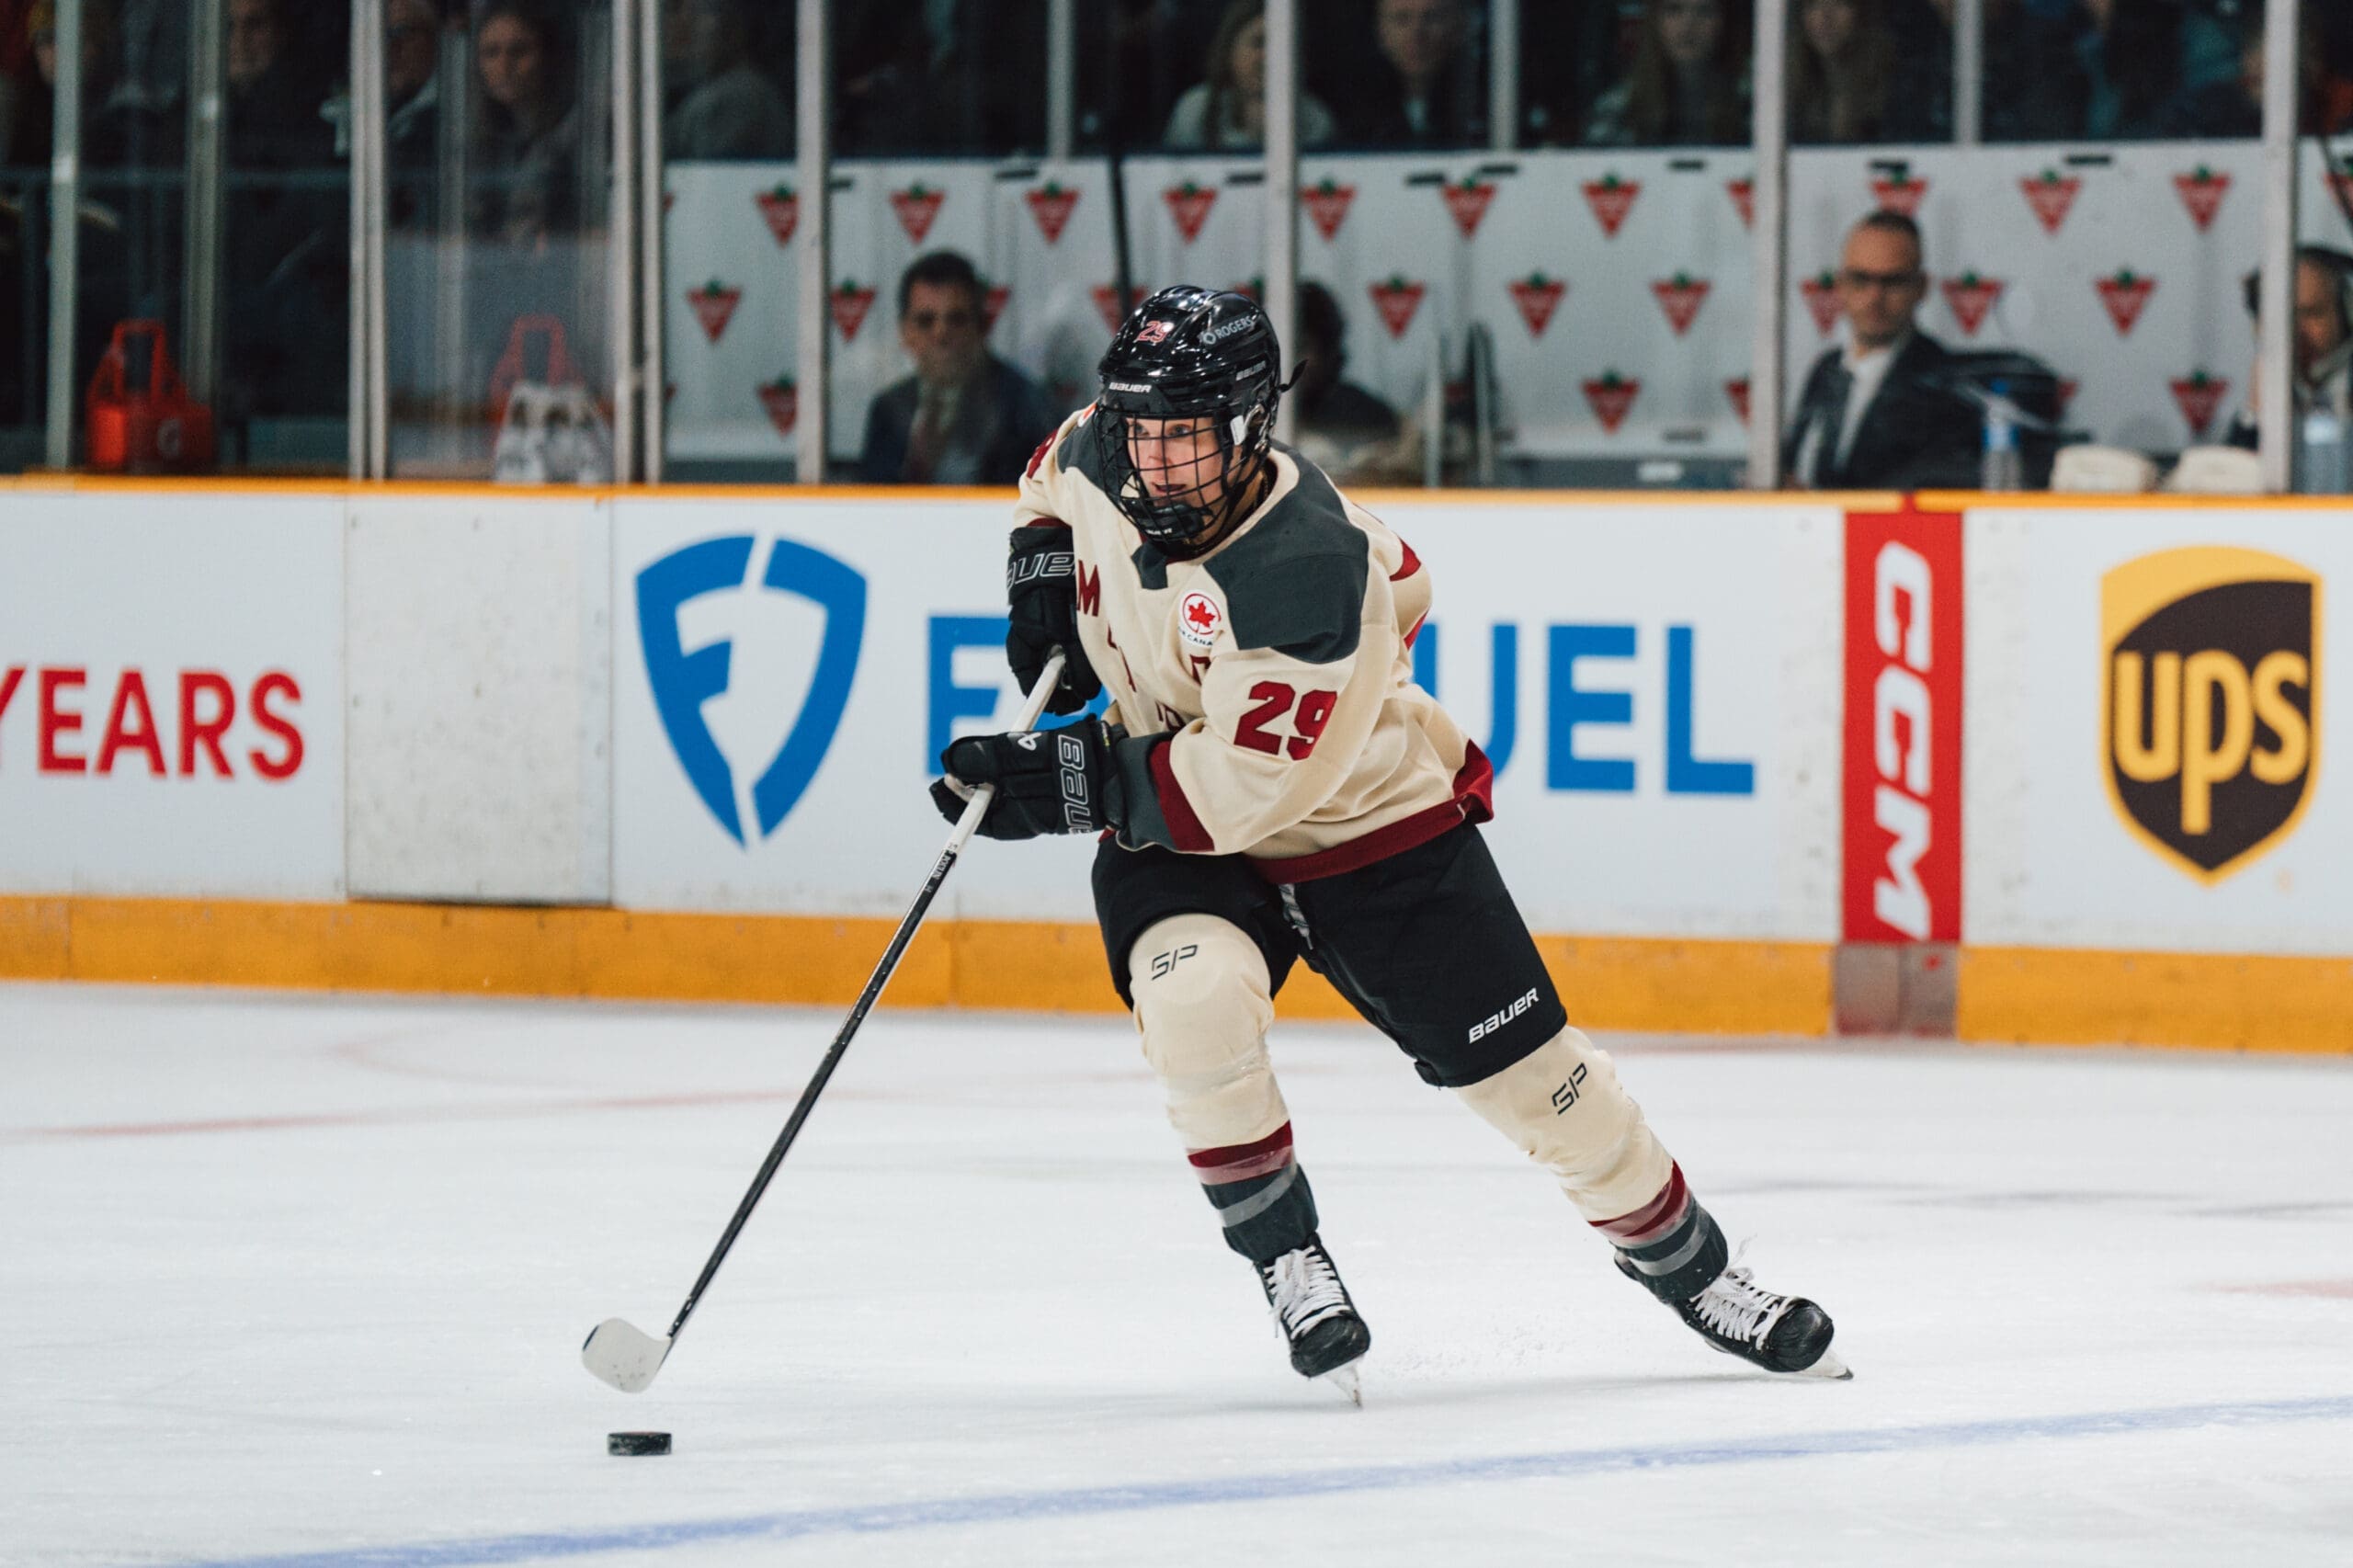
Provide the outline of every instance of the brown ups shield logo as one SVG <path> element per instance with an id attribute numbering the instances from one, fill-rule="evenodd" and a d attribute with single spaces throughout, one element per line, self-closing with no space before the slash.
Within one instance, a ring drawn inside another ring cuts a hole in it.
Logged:
<path id="1" fill-rule="evenodd" d="M 2282 557 L 2240 548 L 2192 547 L 2148 555 L 2113 569 L 2102 580 L 2104 773 L 2114 807 L 2137 836 L 2204 883 L 2218 882 L 2291 831 L 2307 805 L 2318 760 L 2321 582 L 2316 574 Z"/>

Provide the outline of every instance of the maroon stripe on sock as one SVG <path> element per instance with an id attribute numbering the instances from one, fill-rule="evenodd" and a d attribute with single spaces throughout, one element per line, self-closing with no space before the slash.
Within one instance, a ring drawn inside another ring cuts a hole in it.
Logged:
<path id="1" fill-rule="evenodd" d="M 1646 1245 L 1670 1233 L 1687 1218 L 1691 1200 L 1679 1164 L 1672 1165 L 1670 1180 L 1654 1199 L 1638 1210 L 1617 1219 L 1591 1221 L 1595 1229 L 1600 1230 L 1620 1247 Z"/>
<path id="2" fill-rule="evenodd" d="M 1205 1185 L 1217 1185 L 1247 1179 L 1279 1170 L 1293 1161 L 1291 1125 L 1287 1121 L 1271 1133 L 1250 1143 L 1189 1152 L 1187 1158 Z"/>

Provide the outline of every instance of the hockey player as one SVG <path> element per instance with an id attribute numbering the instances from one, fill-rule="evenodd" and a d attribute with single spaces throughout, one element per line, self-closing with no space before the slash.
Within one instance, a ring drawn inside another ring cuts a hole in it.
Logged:
<path id="1" fill-rule="evenodd" d="M 1304 960 L 1408 1054 L 1424 1080 L 1450 1090 L 1556 1178 L 1579 1213 L 1613 1245 L 1616 1264 L 1716 1347 L 1773 1371 L 1843 1378 L 1829 1318 L 1815 1304 L 1756 1287 L 1600 1051 L 1569 1020 L 1476 826 L 1491 814 L 1492 770 L 1477 747 L 1411 676 L 1410 644 L 1431 607 L 1430 576 L 1406 544 L 1270 434 L 1282 382 L 1272 324 L 1247 296 L 1178 286 L 1154 294 L 1125 322 L 1100 364 L 1101 397 L 1070 418 L 1028 465 L 1010 546 L 1008 659 L 1026 691 L 1058 647 L 1067 657 L 1051 708 L 1074 713 L 1108 685 L 1106 716 L 1053 731 L 959 739 L 945 753 L 934 800 L 952 821 L 975 785 L 998 789 L 980 833 L 995 838 L 1100 833 L 1092 888 L 1115 987 L 1131 1008 L 1174 1128 L 1233 1250 L 1252 1262 L 1301 1375 L 1333 1376 L 1349 1394 L 1370 1335 L 1334 1266 L 1266 1045 L 1275 996 L 1294 961 Z"/>

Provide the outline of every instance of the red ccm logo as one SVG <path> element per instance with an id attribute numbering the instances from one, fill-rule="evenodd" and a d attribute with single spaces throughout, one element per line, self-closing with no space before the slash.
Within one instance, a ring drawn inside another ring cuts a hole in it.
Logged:
<path id="1" fill-rule="evenodd" d="M 1843 873 L 1844 939 L 1854 943 L 1958 942 L 1961 931 L 1962 614 L 1961 519 L 1957 515 L 1906 512 L 1849 515 L 1847 527 Z"/>

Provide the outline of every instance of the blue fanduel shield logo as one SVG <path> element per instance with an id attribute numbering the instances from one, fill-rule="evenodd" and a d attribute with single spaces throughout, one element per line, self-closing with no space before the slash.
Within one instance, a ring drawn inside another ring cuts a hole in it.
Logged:
<path id="1" fill-rule="evenodd" d="M 740 844 L 747 842 L 730 766 L 704 715 L 704 705 L 729 688 L 733 644 L 724 638 L 688 651 L 683 647 L 678 620 L 684 605 L 702 595 L 745 587 L 756 537 L 742 535 L 706 540 L 682 548 L 642 570 L 636 578 L 637 612 L 643 655 L 654 700 L 670 744 L 697 794 L 721 825 Z M 751 787 L 757 837 L 772 835 L 805 792 L 832 742 L 847 704 L 860 650 L 866 606 L 866 581 L 860 574 L 822 551 L 779 538 L 772 545 L 758 587 L 809 599 L 824 611 L 824 629 L 810 687 L 790 730 Z"/>

